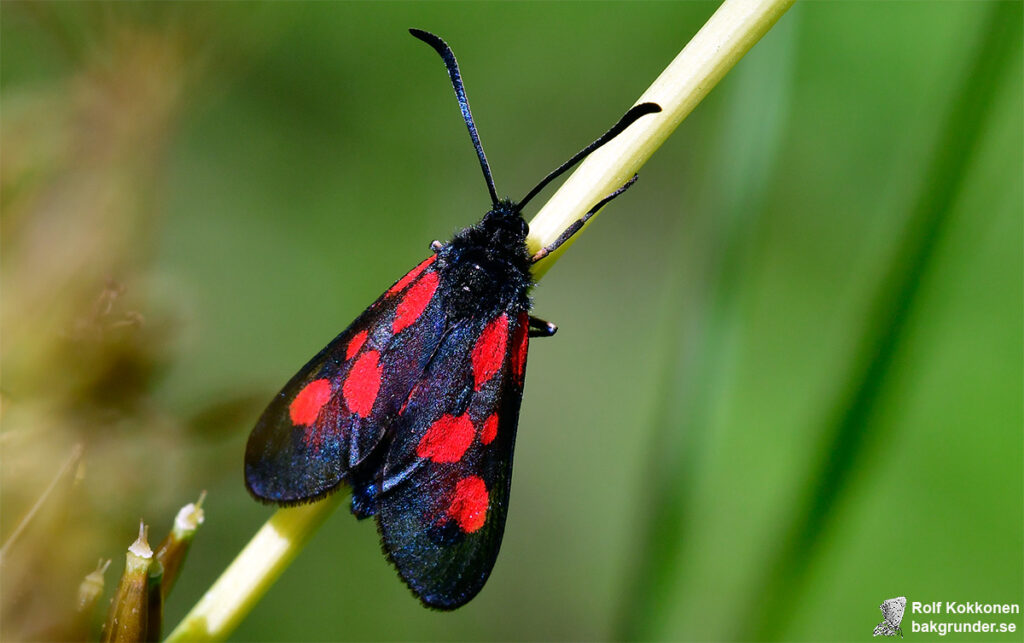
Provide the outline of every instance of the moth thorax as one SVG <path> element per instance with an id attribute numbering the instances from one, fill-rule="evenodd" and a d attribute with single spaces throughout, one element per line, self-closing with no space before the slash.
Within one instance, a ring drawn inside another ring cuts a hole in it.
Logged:
<path id="1" fill-rule="evenodd" d="M 491 256 L 481 247 L 463 254 L 458 261 L 449 267 L 452 287 L 447 294 L 449 311 L 460 317 L 476 317 L 480 312 L 504 308 L 507 300 L 514 297 L 516 274 L 515 268 L 507 262 Z"/>

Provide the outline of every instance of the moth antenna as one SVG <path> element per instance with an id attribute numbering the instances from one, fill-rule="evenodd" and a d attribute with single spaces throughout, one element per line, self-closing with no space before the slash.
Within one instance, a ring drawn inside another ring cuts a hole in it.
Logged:
<path id="1" fill-rule="evenodd" d="M 531 257 L 531 263 L 536 263 L 547 256 L 561 246 L 571 237 L 577 233 L 590 218 L 606 204 L 624 192 L 636 182 L 638 175 L 634 174 L 632 178 L 612 193 L 603 198 L 582 217 L 574 222 L 551 244 L 541 249 Z"/>
<path id="2" fill-rule="evenodd" d="M 636 105 L 628 110 L 615 125 L 593 142 L 546 176 L 518 203 L 520 209 L 524 206 L 553 180 L 568 170 L 592 152 L 613 139 L 642 116 L 653 113 L 661 112 L 662 108 L 658 104 L 649 102 Z"/>
<path id="3" fill-rule="evenodd" d="M 408 30 L 412 35 L 434 48 L 441 57 L 445 64 L 461 110 L 463 118 L 468 129 L 482 169 L 493 206 L 497 206 L 498 199 L 491 171 L 478 134 L 466 94 L 457 62 L 452 50 L 441 38 L 431 33 L 414 28 Z"/>

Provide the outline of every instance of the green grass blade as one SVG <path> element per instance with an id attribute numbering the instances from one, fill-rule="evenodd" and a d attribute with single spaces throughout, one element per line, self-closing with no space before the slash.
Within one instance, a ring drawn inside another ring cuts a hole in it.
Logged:
<path id="1" fill-rule="evenodd" d="M 728 377 L 737 331 L 736 288 L 772 177 L 786 117 L 796 51 L 797 19 L 792 17 L 779 22 L 770 34 L 736 71 L 728 90 L 727 114 L 711 146 L 712 152 L 705 178 L 711 196 L 705 213 L 683 215 L 706 220 L 696 225 L 709 232 L 700 235 L 703 252 L 684 261 L 702 266 L 694 272 L 702 276 L 695 300 L 688 295 L 689 289 L 675 286 L 669 324 L 672 331 L 664 340 L 666 360 L 662 367 L 661 388 L 653 418 L 653 437 L 642 490 L 652 498 L 638 522 L 642 524 L 640 552 L 629 571 L 631 591 L 627 592 L 617 623 L 617 638 L 624 640 L 649 640 L 664 637 L 674 592 L 686 581 L 680 561 L 689 540 L 693 481 L 700 464 L 715 392 Z M 685 247 L 689 229 L 680 230 L 680 247 Z M 683 265 L 673 273 L 686 272 Z"/>
<path id="2" fill-rule="evenodd" d="M 975 55 L 965 69 L 963 80 L 942 127 L 917 200 L 910 211 L 902 243 L 896 253 L 869 314 L 844 394 L 838 399 L 825 426 L 818 470 L 807 480 L 808 495 L 799 502 L 796 516 L 783 540 L 777 556 L 766 566 L 762 583 L 755 585 L 751 608 L 739 612 L 748 616 L 737 634 L 741 640 L 770 640 L 782 637 L 804 581 L 838 505 L 843 501 L 853 474 L 864 464 L 880 441 L 879 424 L 873 421 L 876 409 L 888 392 L 891 371 L 905 341 L 908 324 L 916 309 L 918 290 L 931 269 L 933 253 L 941 240 L 983 130 L 990 106 L 1019 47 L 1020 5 L 1015 3 L 993 3 Z"/>

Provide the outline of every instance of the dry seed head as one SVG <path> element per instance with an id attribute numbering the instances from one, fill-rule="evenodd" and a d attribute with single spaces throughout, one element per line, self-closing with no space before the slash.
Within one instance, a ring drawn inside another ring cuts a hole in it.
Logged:
<path id="1" fill-rule="evenodd" d="M 140 519 L 140 524 L 139 535 L 137 539 L 129 548 L 129 552 L 141 558 L 147 559 L 152 558 L 153 552 L 148 542 L 148 527 Z"/>
<path id="2" fill-rule="evenodd" d="M 105 580 L 104 575 L 111 563 L 111 558 L 104 561 L 101 558 L 96 569 L 85 577 L 79 587 L 78 594 L 77 609 L 80 613 L 90 611 L 102 595 L 105 587 Z"/>
<path id="3" fill-rule="evenodd" d="M 161 589 L 164 599 L 169 594 L 177 579 L 198 526 L 204 522 L 204 514 L 202 505 L 207 493 L 203 491 L 196 503 L 189 503 L 182 508 L 176 516 L 172 530 L 157 548 L 156 558 L 162 564 L 164 572 Z"/>
<path id="4" fill-rule="evenodd" d="M 206 496 L 206 492 L 204 489 L 196 503 L 190 503 L 184 506 L 177 514 L 174 523 L 174 531 L 179 532 L 179 536 L 191 535 L 204 521 L 204 512 L 202 508 L 202 504 Z"/>

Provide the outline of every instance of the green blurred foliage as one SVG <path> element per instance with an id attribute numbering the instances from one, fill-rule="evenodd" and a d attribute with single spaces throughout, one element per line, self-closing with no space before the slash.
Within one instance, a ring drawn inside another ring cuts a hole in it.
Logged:
<path id="1" fill-rule="evenodd" d="M 890 598 L 1024 602 L 1022 175 L 1021 3 L 846 3 L 798 4 L 734 69 L 645 167 L 636 188 L 608 209 L 535 290 L 536 313 L 560 325 L 558 338 L 534 344 L 521 420 L 508 528 L 494 575 L 477 600 L 451 615 L 423 610 L 380 555 L 374 528 L 338 511 L 238 630 L 237 640 L 600 640 L 609 638 L 863 640 L 881 618 L 877 604 Z M 621 115 L 714 10 L 713 3 L 404 3 L 138 4 L 4 3 L 0 31 L 3 341 L 3 536 L 5 540 L 79 442 L 85 467 L 11 550 L 2 570 L 5 639 L 48 636 L 42 622 L 102 557 L 119 559 L 144 515 L 158 540 L 180 506 L 208 488 L 207 513 L 164 619 L 175 624 L 271 512 L 246 495 L 240 469 L 245 438 L 265 400 L 386 286 L 428 253 L 427 244 L 482 216 L 487 195 L 440 61 L 404 31 L 413 25 L 441 34 L 457 52 L 499 190 L 514 198 Z M 887 328 L 885 298 L 913 234 L 914 209 L 944 188 L 931 183 L 964 88 L 986 98 L 970 154 L 957 165 L 943 233 L 933 241 L 868 417 L 856 427 L 866 435 L 797 566 L 779 559 L 828 465 L 837 410 L 877 351 L 870 330 Z M 1008 66 L 972 85 L 977 50 L 991 37 L 1010 38 Z M 993 32 L 989 16 L 1001 11 L 1010 28 Z"/>

